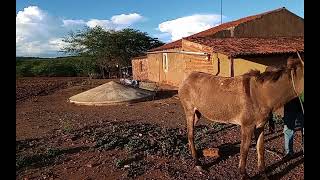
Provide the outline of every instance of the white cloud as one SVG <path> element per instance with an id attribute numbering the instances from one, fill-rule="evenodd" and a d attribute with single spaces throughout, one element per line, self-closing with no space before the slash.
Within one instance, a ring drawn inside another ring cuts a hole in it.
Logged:
<path id="1" fill-rule="evenodd" d="M 171 39 L 172 41 L 177 40 L 182 38 L 207 29 L 217 25 L 220 23 L 221 16 L 216 14 L 208 14 L 204 15 L 198 14 L 193 14 L 195 15 L 187 16 L 160 23 L 158 27 L 158 30 L 164 33 L 168 33 L 171 35 Z"/>
<path id="2" fill-rule="evenodd" d="M 98 26 L 100 26 L 105 29 L 109 29 L 120 30 L 129 26 L 135 23 L 143 20 L 143 16 L 139 15 L 141 14 L 134 13 L 130 13 L 132 14 L 124 14 L 112 16 L 110 20 L 108 19 L 90 19 L 89 21 L 79 20 L 73 20 L 69 19 L 63 20 L 63 26 L 68 27 L 84 26 L 85 25 L 91 28 Z"/>
<path id="3" fill-rule="evenodd" d="M 16 52 L 17 56 L 37 56 L 41 55 L 45 53 L 52 55 L 57 53 L 58 48 L 48 42 L 50 40 L 55 38 L 62 33 L 59 27 L 60 22 L 58 19 L 51 16 L 36 6 L 29 6 L 23 10 L 18 12 L 16 18 Z"/>
<path id="4" fill-rule="evenodd" d="M 61 25 L 62 27 L 60 28 L 62 28 L 69 31 L 77 29 L 81 29 L 85 27 L 86 26 L 86 22 L 85 21 L 80 19 L 80 20 L 64 19 L 62 20 L 63 24 Z"/>
<path id="5" fill-rule="evenodd" d="M 68 26 L 79 25 L 83 25 L 87 23 L 83 20 L 63 20 L 63 26 Z"/>
<path id="6" fill-rule="evenodd" d="M 111 17 L 110 19 L 91 19 L 87 21 L 82 19 L 72 20 L 74 19 L 62 19 L 58 17 L 53 17 L 48 13 L 36 6 L 29 6 L 18 12 L 16 16 L 16 56 L 38 56 L 47 57 L 62 56 L 58 52 L 64 43 L 61 39 L 71 30 L 75 30 L 80 29 L 86 26 L 92 28 L 96 26 L 101 26 L 105 29 L 112 29 L 119 30 L 127 27 L 143 19 L 143 17 L 136 13 L 116 15 Z"/>
<path id="7" fill-rule="evenodd" d="M 108 20 L 104 20 L 92 19 L 90 20 L 85 24 L 89 27 L 92 28 L 93 28 L 97 26 L 103 27 L 105 29 L 115 29 L 116 26 L 110 21 Z"/>
<path id="8" fill-rule="evenodd" d="M 50 39 L 49 42 L 49 47 L 50 45 L 52 49 L 59 50 L 66 45 L 66 42 L 63 41 L 63 38 L 52 38 L 54 39 Z"/>
<path id="9" fill-rule="evenodd" d="M 53 38 L 46 41 L 32 41 L 25 43 L 17 44 L 16 47 L 16 55 L 19 56 L 28 56 L 47 57 L 55 57 L 58 55 L 64 55 L 57 52 L 60 51 L 64 44 L 64 43 L 62 40 L 62 38 Z"/>
<path id="10" fill-rule="evenodd" d="M 132 14 L 126 14 L 116 15 L 111 18 L 111 21 L 115 24 L 130 25 L 143 19 L 143 18 L 140 14 L 134 13 L 130 13 Z"/>
<path id="11" fill-rule="evenodd" d="M 32 23 L 37 22 L 38 22 L 44 19 L 47 15 L 43 12 L 36 6 L 30 6 L 26 8 L 24 8 L 24 11 L 19 11 L 16 17 L 16 19 L 19 23 L 24 24 Z"/>

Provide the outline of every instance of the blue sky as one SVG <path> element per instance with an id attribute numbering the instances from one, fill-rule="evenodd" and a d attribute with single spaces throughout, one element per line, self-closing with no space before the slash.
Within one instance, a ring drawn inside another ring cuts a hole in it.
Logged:
<path id="1" fill-rule="evenodd" d="M 69 31 L 80 29 L 86 26 L 92 27 L 99 25 L 107 29 L 115 29 L 117 30 L 128 27 L 138 29 L 147 33 L 153 37 L 157 37 L 164 42 L 168 42 L 212 27 L 220 23 L 220 0 L 163 0 L 159 1 L 143 0 L 110 0 L 108 1 L 100 0 L 20 0 L 16 2 L 16 53 L 20 56 L 32 56 L 49 57 L 62 56 L 57 52 L 63 44 L 61 40 Z M 223 22 L 230 21 L 282 7 L 286 8 L 299 16 L 304 18 L 304 0 L 223 0 Z"/>

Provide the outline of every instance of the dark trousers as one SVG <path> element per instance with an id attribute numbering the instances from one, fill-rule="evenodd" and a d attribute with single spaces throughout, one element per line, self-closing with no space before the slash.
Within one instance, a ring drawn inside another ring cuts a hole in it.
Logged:
<path id="1" fill-rule="evenodd" d="M 285 145 L 284 146 L 286 155 L 287 154 L 292 154 L 293 152 L 293 144 L 294 132 L 296 127 L 301 127 L 302 139 L 302 143 L 303 149 L 304 151 L 304 117 L 302 113 L 298 113 L 294 112 L 292 113 L 285 113 L 284 118 L 284 141 Z"/>

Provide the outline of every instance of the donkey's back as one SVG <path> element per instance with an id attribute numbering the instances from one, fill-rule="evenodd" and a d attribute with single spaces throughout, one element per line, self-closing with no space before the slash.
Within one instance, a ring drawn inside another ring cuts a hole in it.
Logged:
<path id="1" fill-rule="evenodd" d="M 233 77 L 235 78 L 221 77 L 201 72 L 192 72 L 184 81 L 179 88 L 179 94 L 180 100 L 183 106 L 186 113 L 191 112 L 198 111 L 204 116 L 210 120 L 222 122 L 228 122 L 236 124 L 241 124 L 235 120 L 239 120 L 239 117 L 246 106 L 245 100 L 245 89 L 243 84 L 244 80 L 243 77 Z"/>

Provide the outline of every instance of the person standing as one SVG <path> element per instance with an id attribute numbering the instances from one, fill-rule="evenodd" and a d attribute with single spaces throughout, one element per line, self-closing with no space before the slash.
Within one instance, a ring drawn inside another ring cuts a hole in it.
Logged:
<path id="1" fill-rule="evenodd" d="M 293 149 L 293 144 L 294 134 L 295 128 L 300 126 L 302 135 L 302 140 L 303 152 L 304 150 L 304 117 L 302 108 L 300 102 L 299 97 L 297 97 L 286 104 L 285 103 L 284 110 L 284 131 L 283 129 L 284 137 L 284 146 L 285 154 L 284 158 L 291 158 L 294 152 Z M 301 98 L 302 104 L 303 107 L 304 98 Z"/>

